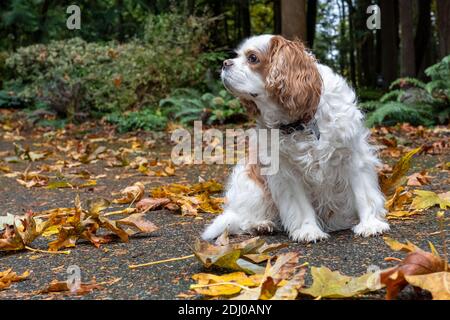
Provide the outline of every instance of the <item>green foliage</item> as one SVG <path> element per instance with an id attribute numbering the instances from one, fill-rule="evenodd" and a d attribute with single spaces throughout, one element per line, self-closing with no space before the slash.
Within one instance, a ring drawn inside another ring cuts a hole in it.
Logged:
<path id="1" fill-rule="evenodd" d="M 25 104 L 23 100 L 22 100 L 16 96 L 10 94 L 10 93 L 3 90 L 0 90 L 0 108 L 22 108 Z"/>
<path id="2" fill-rule="evenodd" d="M 198 91 L 193 89 L 179 89 L 174 91 L 170 97 L 160 101 L 160 108 L 167 117 L 183 124 L 191 124 L 196 120 L 204 120 L 207 124 L 218 123 L 222 124 L 228 121 L 243 119 L 245 118 L 245 112 L 238 100 L 233 97 L 225 90 L 214 90 L 214 93 L 208 93 L 202 94 Z"/>
<path id="3" fill-rule="evenodd" d="M 360 101 L 364 102 L 373 100 L 377 100 L 383 95 L 383 91 L 380 90 L 380 89 L 364 87 L 362 88 L 357 89 L 357 97 L 358 95 Z"/>
<path id="4" fill-rule="evenodd" d="M 167 123 L 167 117 L 163 116 L 160 111 L 152 109 L 143 109 L 143 110 L 122 114 L 117 112 L 106 116 L 106 120 L 111 123 L 117 125 L 117 129 L 119 132 L 123 132 L 139 130 L 162 130 L 166 127 Z"/>
<path id="5" fill-rule="evenodd" d="M 99 114 L 123 111 L 131 108 L 138 109 L 154 106 L 175 88 L 200 86 L 208 67 L 223 57 L 218 53 L 203 53 L 203 49 L 208 40 L 207 31 L 208 18 L 196 18 L 173 14 L 166 14 L 158 16 L 149 16 L 145 31 L 144 41 L 134 40 L 121 45 L 116 42 L 96 43 L 89 43 L 79 38 L 51 42 L 47 45 L 41 44 L 20 48 L 6 60 L 6 66 L 15 77 L 6 82 L 8 89 L 16 91 L 18 97 L 29 102 L 44 101 L 60 114 L 70 115 L 87 110 L 92 114 Z M 71 105 L 67 101 L 83 100 L 83 108 L 77 105 L 77 110 L 61 110 L 61 107 Z M 76 90 L 82 98 L 75 95 L 73 88 L 82 85 Z M 55 95 L 55 87 L 60 88 Z"/>
<path id="6" fill-rule="evenodd" d="M 426 125 L 430 125 L 447 122 L 450 118 L 450 56 L 447 56 L 440 62 L 430 67 L 426 70 L 426 74 L 431 78 L 431 82 L 425 83 L 415 78 L 401 78 L 394 81 L 390 87 L 390 91 L 385 94 L 378 100 L 361 103 L 361 108 L 369 113 L 366 121 L 368 126 L 379 125 L 391 125 L 400 122 L 408 122 L 415 125 L 421 124 Z"/>

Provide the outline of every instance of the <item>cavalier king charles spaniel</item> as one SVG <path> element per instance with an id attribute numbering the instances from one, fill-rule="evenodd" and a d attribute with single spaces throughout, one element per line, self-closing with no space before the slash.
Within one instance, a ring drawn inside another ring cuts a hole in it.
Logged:
<path id="1" fill-rule="evenodd" d="M 216 238 L 226 230 L 231 234 L 271 232 L 279 226 L 287 232 L 292 240 L 300 242 L 313 242 L 328 238 L 329 232 L 351 228 L 356 235 L 365 237 L 380 234 L 390 229 L 385 219 L 384 197 L 379 187 L 376 168 L 380 163 L 377 157 L 375 148 L 368 143 L 369 131 L 364 125 L 364 118 L 357 106 L 355 93 L 342 77 L 333 72 L 330 68 L 318 62 L 299 40 L 290 41 L 280 36 L 262 35 L 247 39 L 238 49 L 236 58 L 224 61 L 221 76 L 224 86 L 244 104 L 250 114 L 255 115 L 258 129 L 279 129 L 279 169 L 277 174 L 262 176 L 258 165 L 239 164 L 235 167 L 227 187 L 225 211 L 203 232 L 202 237 L 207 240 Z"/>

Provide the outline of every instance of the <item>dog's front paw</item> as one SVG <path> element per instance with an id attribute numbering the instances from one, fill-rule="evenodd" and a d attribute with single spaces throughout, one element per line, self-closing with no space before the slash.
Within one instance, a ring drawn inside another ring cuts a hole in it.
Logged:
<path id="1" fill-rule="evenodd" d="M 297 229 L 290 233 L 290 236 L 294 241 L 299 242 L 315 242 L 323 240 L 329 238 L 329 235 L 321 230 L 317 225 L 309 224 L 303 224 L 301 228 Z"/>
<path id="2" fill-rule="evenodd" d="M 356 235 L 366 237 L 378 235 L 383 233 L 389 230 L 390 228 L 388 223 L 374 217 L 367 220 L 363 221 L 360 222 L 360 223 L 353 227 L 353 231 Z"/>
<path id="3" fill-rule="evenodd" d="M 268 220 L 264 220 L 257 223 L 254 223 L 248 224 L 242 227 L 242 229 L 251 234 L 257 235 L 262 234 L 269 234 L 273 233 L 276 228 L 276 224 L 272 221 Z"/>

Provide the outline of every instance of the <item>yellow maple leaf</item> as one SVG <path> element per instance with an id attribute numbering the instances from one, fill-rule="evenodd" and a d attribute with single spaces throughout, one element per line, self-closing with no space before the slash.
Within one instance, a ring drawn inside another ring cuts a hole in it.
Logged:
<path id="1" fill-rule="evenodd" d="M 450 201 L 448 193 L 436 194 L 435 192 L 423 190 L 413 190 L 416 195 L 411 204 L 411 208 L 418 210 L 424 210 L 432 207 L 438 204 L 440 208 L 444 210 L 450 207 Z"/>

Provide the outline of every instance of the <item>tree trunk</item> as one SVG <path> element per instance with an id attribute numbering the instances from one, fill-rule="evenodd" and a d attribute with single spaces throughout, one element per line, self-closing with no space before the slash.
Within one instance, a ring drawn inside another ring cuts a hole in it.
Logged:
<path id="1" fill-rule="evenodd" d="M 282 35 L 287 38 L 290 39 L 298 38 L 303 41 L 307 41 L 306 8 L 306 0 L 281 0 L 282 24 Z"/>
<path id="2" fill-rule="evenodd" d="M 48 31 L 45 25 L 48 17 L 48 11 L 52 3 L 52 0 L 44 0 L 40 11 L 39 24 L 38 28 L 34 35 L 34 41 L 35 43 L 39 43 L 43 42 L 44 38 L 48 32 Z"/>
<path id="3" fill-rule="evenodd" d="M 400 75 L 403 77 L 415 77 L 416 75 L 415 55 L 414 38 L 413 10 L 413 9 L 411 0 L 399 0 L 399 8 L 400 30 L 400 52 L 401 50 L 400 59 L 401 71 Z"/>
<path id="4" fill-rule="evenodd" d="M 344 40 L 345 42 L 346 32 L 345 23 L 342 22 L 346 20 L 346 15 L 345 6 L 343 2 L 337 0 L 337 4 L 339 13 L 339 20 L 341 21 L 340 26 L 339 49 L 340 53 L 339 56 L 339 60 L 340 74 L 344 76 L 345 76 L 345 72 L 347 64 L 347 51 L 346 46 L 343 45 Z"/>
<path id="5" fill-rule="evenodd" d="M 311 48 L 313 48 L 315 36 L 316 27 L 317 13 L 318 1 L 316 0 L 308 0 L 307 7 L 307 45 Z"/>
<path id="6" fill-rule="evenodd" d="M 274 34 L 281 34 L 282 32 L 282 25 L 281 6 L 281 0 L 274 0 L 273 2 L 274 22 Z"/>
<path id="7" fill-rule="evenodd" d="M 347 0 L 349 11 L 348 19 L 349 27 L 350 49 L 350 74 L 351 80 L 353 87 L 357 88 L 356 73 L 355 49 L 355 41 L 354 22 L 355 8 L 354 8 L 352 0 Z"/>
<path id="8" fill-rule="evenodd" d="M 244 38 L 246 38 L 250 37 L 251 33 L 251 26 L 250 9 L 250 5 L 249 0 L 241 0 L 240 2 L 239 0 L 241 14 L 240 15 L 240 16 L 242 20 L 242 34 Z"/>
<path id="9" fill-rule="evenodd" d="M 431 40 L 432 36 L 431 31 L 431 0 L 418 0 L 418 7 L 419 13 L 417 29 L 415 41 L 415 48 L 416 68 L 417 76 L 422 79 L 426 77 L 423 71 L 432 63 L 431 46 Z"/>
<path id="10" fill-rule="evenodd" d="M 450 54 L 450 0 L 436 0 L 437 10 L 437 20 L 439 39 L 439 57 L 442 58 Z"/>
<path id="11" fill-rule="evenodd" d="M 368 29 L 366 25 L 367 17 L 366 10 L 369 5 L 371 5 L 371 0 L 358 0 L 355 16 L 355 30 L 359 30 L 356 34 L 356 49 L 357 71 L 357 79 L 359 87 L 372 87 L 376 85 L 375 78 L 376 72 L 375 43 L 374 35 L 373 31 Z"/>
<path id="12" fill-rule="evenodd" d="M 386 87 L 397 78 L 398 72 L 398 22 L 396 18 L 396 9 L 398 6 L 397 1 L 389 0 L 380 0 L 381 18 L 381 35 L 382 57 L 381 70 L 385 88 Z"/>

